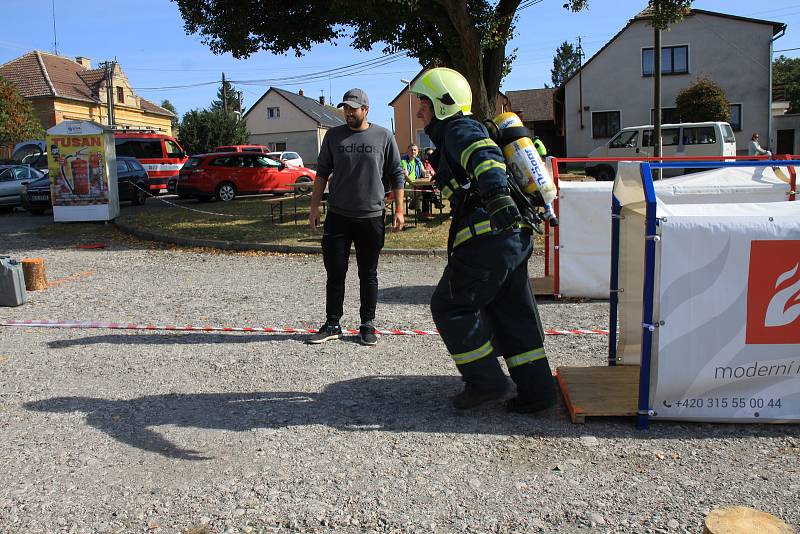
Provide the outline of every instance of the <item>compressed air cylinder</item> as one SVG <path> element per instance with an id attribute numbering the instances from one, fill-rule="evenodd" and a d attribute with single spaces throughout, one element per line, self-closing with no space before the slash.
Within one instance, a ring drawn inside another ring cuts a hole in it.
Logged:
<path id="1" fill-rule="evenodd" d="M 546 204 L 550 204 L 556 197 L 556 189 L 552 178 L 529 136 L 518 138 L 501 146 L 511 174 L 525 193 L 530 194 L 538 190 Z M 519 117 L 514 112 L 506 112 L 495 117 L 493 121 L 501 134 L 501 138 L 503 129 L 524 127 Z"/>

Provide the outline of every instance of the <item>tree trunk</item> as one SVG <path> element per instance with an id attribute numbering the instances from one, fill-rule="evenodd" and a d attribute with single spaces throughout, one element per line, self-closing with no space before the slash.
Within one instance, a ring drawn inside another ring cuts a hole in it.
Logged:
<path id="1" fill-rule="evenodd" d="M 703 534 L 748 534 L 756 532 L 774 534 L 794 534 L 795 532 L 789 525 L 777 518 L 767 513 L 752 508 L 737 506 L 729 506 L 716 509 L 709 513 L 704 522 Z"/>
<path id="2" fill-rule="evenodd" d="M 40 258 L 34 258 L 30 259 L 24 259 L 21 261 L 26 285 L 26 289 L 30 291 L 43 290 L 48 288 L 48 284 L 45 271 L 44 260 Z"/>

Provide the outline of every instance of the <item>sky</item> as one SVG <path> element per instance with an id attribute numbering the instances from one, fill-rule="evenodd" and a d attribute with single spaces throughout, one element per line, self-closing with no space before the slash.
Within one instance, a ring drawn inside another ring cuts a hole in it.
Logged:
<path id="1" fill-rule="evenodd" d="M 249 108 L 272 86 L 296 92 L 302 89 L 305 95 L 314 98 L 325 96 L 327 102 L 338 103 L 345 91 L 352 87 L 364 88 L 370 99 L 370 121 L 392 129 L 393 110 L 388 104 L 404 87 L 403 79 L 410 81 L 422 68 L 417 60 L 405 57 L 384 59 L 379 65 L 363 63 L 383 57 L 381 45 L 364 52 L 351 49 L 349 39 L 317 45 L 302 57 L 261 52 L 239 61 L 228 54 L 216 55 L 195 35 L 187 35 L 176 4 L 168 0 L 83 0 L 79 4 L 69 0 L 0 0 L 3 32 L 0 36 L 0 65 L 35 49 L 68 57 L 83 56 L 91 58 L 93 67 L 105 60 L 117 60 L 137 94 L 157 104 L 168 98 L 180 115 L 190 110 L 206 108 L 215 99 L 222 73 L 243 93 L 245 107 Z M 579 36 L 587 59 L 612 38 L 637 13 L 646 6 L 647 0 L 590 0 L 588 10 L 576 14 L 563 9 L 564 0 L 543 0 L 519 12 L 516 34 L 506 50 L 517 49 L 517 59 L 501 87 L 502 91 L 538 88 L 550 83 L 553 54 L 564 40 L 575 44 Z M 775 44 L 776 56 L 800 57 L 800 3 L 796 0 L 775 0 L 762 4 L 746 0 L 694 0 L 693 8 L 786 23 L 787 31 Z M 342 75 L 329 75 L 322 72 L 356 64 Z M 316 74 L 316 79 L 299 82 L 286 78 Z"/>

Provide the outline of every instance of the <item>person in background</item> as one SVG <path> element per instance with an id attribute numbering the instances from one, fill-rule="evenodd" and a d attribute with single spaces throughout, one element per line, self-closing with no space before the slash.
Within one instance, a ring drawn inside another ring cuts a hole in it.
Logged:
<path id="1" fill-rule="evenodd" d="M 430 159 L 434 152 L 434 148 L 429 147 L 424 150 L 422 158 L 424 173 L 425 180 L 434 180 L 436 172 Z M 427 195 L 432 205 L 437 209 L 442 210 L 444 206 L 437 193 L 423 193 L 423 195 Z M 432 185 L 429 189 L 433 189 Z"/>
<path id="2" fill-rule="evenodd" d="M 407 149 L 407 153 L 401 158 L 401 163 L 405 177 L 406 188 L 408 189 L 409 201 L 415 211 L 419 209 L 419 204 L 418 199 L 422 199 L 422 213 L 423 219 L 425 211 L 429 212 L 430 209 L 425 210 L 425 198 L 417 191 L 416 182 L 419 179 L 424 179 L 424 168 L 422 160 L 418 156 L 419 150 L 416 144 L 410 144 Z"/>
<path id="3" fill-rule="evenodd" d="M 313 230 L 320 225 L 320 205 L 325 188 L 329 183 L 328 211 L 325 219 L 322 240 L 323 259 L 327 275 L 326 292 L 326 322 L 308 341 L 315 344 L 342 337 L 340 322 L 342 316 L 346 277 L 351 246 L 355 246 L 360 284 L 360 314 L 359 343 L 370 346 L 378 344 L 374 326 L 378 288 L 377 268 L 380 252 L 384 244 L 385 231 L 384 210 L 385 183 L 389 183 L 395 197 L 392 231 L 400 231 L 404 224 L 403 201 L 403 173 L 398 149 L 393 136 L 387 129 L 368 122 L 369 101 L 366 93 L 358 88 L 347 91 L 338 107 L 343 108 L 346 124 L 332 128 L 326 132 L 319 155 L 310 208 L 309 223 Z M 335 179 L 329 181 L 329 177 L 335 173 Z"/>
<path id="4" fill-rule="evenodd" d="M 759 134 L 754 132 L 748 146 L 748 156 L 766 155 L 771 158 L 772 156 L 771 151 L 765 149 L 760 146 L 759 141 Z"/>

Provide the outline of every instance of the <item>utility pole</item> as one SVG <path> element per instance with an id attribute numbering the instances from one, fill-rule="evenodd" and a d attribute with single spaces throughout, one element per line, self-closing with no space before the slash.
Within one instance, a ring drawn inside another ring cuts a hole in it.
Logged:
<path id="1" fill-rule="evenodd" d="M 662 47 L 661 42 L 661 30 L 654 25 L 654 106 L 654 118 L 653 147 L 654 157 L 658 158 L 662 157 L 661 115 L 661 51 Z M 656 13 L 660 12 L 660 4 L 659 0 L 653 2 Z M 657 169 L 657 179 L 661 179 L 662 175 L 662 169 Z"/>
<path id="2" fill-rule="evenodd" d="M 223 109 L 226 113 L 228 111 L 227 100 L 227 92 L 225 76 L 224 71 L 222 74 L 222 97 Z"/>
<path id="3" fill-rule="evenodd" d="M 243 98 L 243 91 L 238 91 L 237 94 L 237 102 L 238 112 L 240 116 L 241 116 L 243 108 L 242 106 Z"/>
<path id="4" fill-rule="evenodd" d="M 583 113 L 582 86 L 582 66 L 583 54 L 581 36 L 577 36 L 578 44 L 577 50 L 579 55 L 579 65 L 578 69 L 579 77 L 579 104 L 580 126 L 581 130 L 585 128 L 584 123 Z"/>
<path id="5" fill-rule="evenodd" d="M 101 63 L 100 65 L 104 70 L 106 87 L 107 109 L 107 122 L 110 127 L 114 127 L 115 123 L 114 108 L 113 73 L 115 62 L 106 61 Z"/>

